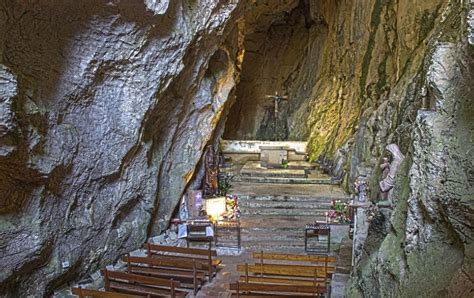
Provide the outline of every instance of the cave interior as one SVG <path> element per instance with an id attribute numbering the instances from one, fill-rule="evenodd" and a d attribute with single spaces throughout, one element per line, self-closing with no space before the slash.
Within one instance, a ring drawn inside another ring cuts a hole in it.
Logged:
<path id="1" fill-rule="evenodd" d="M 248 262 L 256 252 L 295 254 L 307 259 L 315 253 L 307 250 L 306 226 L 315 222 L 328 227 L 331 238 L 324 234 L 316 252 L 337 259 L 332 277 L 324 281 L 326 297 L 473 297 L 474 276 L 472 230 L 474 195 L 474 116 L 473 94 L 474 66 L 474 3 L 456 0 L 397 1 L 377 0 L 235 0 L 39 1 L 0 1 L 0 297 L 69 297 L 76 286 L 103 291 L 109 287 L 100 269 L 128 273 L 123 257 L 130 253 L 135 257 L 149 256 L 143 243 L 185 247 L 190 243 L 178 233 L 181 226 L 203 217 L 204 201 L 227 196 L 212 219 L 213 240 L 194 248 L 212 247 L 224 266 L 203 282 L 197 294 L 188 288 L 178 290 L 193 297 L 231 297 L 231 284 L 240 276 L 234 264 Z M 217 245 L 218 221 L 226 219 L 239 223 L 238 248 Z"/>

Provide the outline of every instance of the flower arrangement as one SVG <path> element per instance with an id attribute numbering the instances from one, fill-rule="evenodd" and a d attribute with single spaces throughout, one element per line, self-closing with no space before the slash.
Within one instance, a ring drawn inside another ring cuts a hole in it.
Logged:
<path id="1" fill-rule="evenodd" d="M 238 198 L 236 195 L 226 195 L 226 213 L 224 217 L 226 217 L 228 219 L 235 219 L 240 218 L 240 212 Z"/>
<path id="2" fill-rule="evenodd" d="M 354 188 L 356 193 L 358 197 L 358 201 L 359 201 L 363 202 L 367 200 L 367 193 L 369 192 L 369 188 L 368 181 L 359 177 L 355 180 L 354 184 Z"/>
<path id="3" fill-rule="evenodd" d="M 343 224 L 346 223 L 350 223 L 352 219 L 350 217 L 350 210 L 349 203 L 347 202 L 343 202 L 340 200 L 332 200 L 331 211 L 327 212 L 326 213 L 326 220 L 327 222 L 331 222 Z"/>

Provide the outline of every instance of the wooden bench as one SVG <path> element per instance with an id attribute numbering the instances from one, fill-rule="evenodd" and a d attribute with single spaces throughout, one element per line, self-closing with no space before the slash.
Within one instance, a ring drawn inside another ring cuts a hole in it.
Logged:
<path id="1" fill-rule="evenodd" d="M 202 284 L 208 271 L 202 267 L 202 265 L 194 260 L 183 260 L 168 258 L 163 259 L 147 257 L 132 257 L 128 255 L 122 258 L 123 262 L 127 263 L 127 272 L 130 273 L 151 276 L 166 279 L 173 279 L 182 282 L 181 287 L 186 287 L 190 284 L 195 295 Z"/>
<path id="2" fill-rule="evenodd" d="M 265 253 L 263 251 L 259 252 L 252 253 L 252 258 L 260 260 L 260 263 L 264 263 L 266 259 L 267 260 L 280 261 L 291 261 L 308 262 L 313 264 L 317 263 L 322 264 L 326 264 L 329 266 L 334 266 L 337 260 L 335 256 L 321 255 L 305 255 L 285 254 L 269 253 Z"/>
<path id="3" fill-rule="evenodd" d="M 244 282 L 237 281 L 236 283 L 230 283 L 230 290 L 234 292 L 236 297 L 270 296 L 271 297 L 305 297 L 324 296 L 327 292 L 326 287 L 317 285 L 315 286 L 295 285 L 275 284 Z"/>
<path id="4" fill-rule="evenodd" d="M 208 249 L 189 248 L 179 247 L 165 246 L 147 243 L 144 246 L 147 251 L 148 258 L 149 257 L 159 258 L 164 260 L 170 258 L 178 260 L 194 260 L 198 263 L 204 268 L 208 270 L 209 279 L 212 281 L 213 276 L 217 271 L 217 267 L 223 262 L 219 259 L 213 259 L 213 257 L 217 257 L 217 252 L 211 249 L 211 242 L 209 245 Z"/>
<path id="5" fill-rule="evenodd" d="M 239 282 L 249 284 L 254 288 L 254 284 L 279 285 L 284 285 L 300 287 L 309 287 L 313 289 L 315 295 L 321 295 L 327 293 L 330 277 L 335 271 L 335 267 L 336 257 L 325 255 L 305 255 L 266 253 L 262 251 L 253 253 L 252 256 L 256 262 L 255 264 L 241 264 L 237 265 L 237 272 L 245 273 L 239 277 Z"/>
<path id="6" fill-rule="evenodd" d="M 72 294 L 79 296 L 80 298 L 87 297 L 108 298 L 138 298 L 147 297 L 145 296 L 140 296 L 127 294 L 123 294 L 115 292 L 101 291 L 88 289 L 77 287 L 73 288 L 72 289 Z"/>
<path id="7" fill-rule="evenodd" d="M 106 292 L 114 291 L 120 293 L 130 294 L 155 297 L 185 297 L 188 293 L 187 291 L 179 290 L 180 282 L 172 280 L 153 277 L 123 272 L 105 270 L 101 270 L 104 280 L 104 285 Z"/>
<path id="8" fill-rule="evenodd" d="M 335 267 L 330 267 L 326 268 L 323 266 L 307 266 L 303 265 L 281 264 L 254 264 L 250 265 L 246 263 L 247 264 L 237 264 L 237 272 L 244 272 L 247 276 L 251 273 L 255 275 L 265 276 L 267 275 L 276 276 L 304 278 L 311 278 L 326 279 L 328 275 L 335 272 Z"/>

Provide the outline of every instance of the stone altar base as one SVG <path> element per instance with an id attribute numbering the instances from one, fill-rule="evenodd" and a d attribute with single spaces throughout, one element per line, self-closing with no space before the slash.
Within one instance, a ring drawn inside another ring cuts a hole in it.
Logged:
<path id="1" fill-rule="evenodd" d="M 284 168 L 283 164 L 285 161 L 288 162 L 288 152 L 291 149 L 287 146 L 260 146 L 260 163 L 261 167 L 273 169 L 274 168 Z"/>
<path id="2" fill-rule="evenodd" d="M 243 176 L 258 177 L 272 177 L 295 178 L 305 178 L 307 177 L 305 169 L 301 169 L 287 168 L 286 169 L 280 168 L 270 168 L 262 167 L 261 163 L 257 161 L 249 161 L 243 166 L 239 174 Z"/>
<path id="3" fill-rule="evenodd" d="M 262 167 L 259 161 L 248 161 L 240 168 L 234 167 L 231 172 L 235 176 L 233 180 L 235 182 L 273 183 L 288 184 L 335 184 L 330 177 L 321 173 L 317 169 L 317 165 L 305 161 L 291 162 L 288 164 L 288 168 L 270 169 Z"/>

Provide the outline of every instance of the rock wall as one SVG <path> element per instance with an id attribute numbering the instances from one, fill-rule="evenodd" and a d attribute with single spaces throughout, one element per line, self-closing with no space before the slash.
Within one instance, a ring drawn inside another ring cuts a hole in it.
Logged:
<path id="1" fill-rule="evenodd" d="M 120 255 L 140 246 L 150 234 L 155 234 L 165 227 L 202 154 L 202 149 L 211 139 L 224 105 L 238 77 L 235 71 L 239 47 L 235 24 L 239 9 L 236 3 L 213 1 L 67 1 L 16 1 L 0 3 L 0 283 L 0 294 L 16 297 L 48 295 L 66 281 L 76 279 L 115 261 Z"/>
<path id="2" fill-rule="evenodd" d="M 15 296 L 48 296 L 67 281 L 79 279 L 96 270 L 116 261 L 120 255 L 137 248 L 150 236 L 158 234 L 167 226 L 178 202 L 187 187 L 200 187 L 201 161 L 204 146 L 215 142 L 223 132 L 224 121 L 235 98 L 235 86 L 239 79 L 244 49 L 243 42 L 245 34 L 252 32 L 261 18 L 274 18 L 290 11 L 298 5 L 298 0 L 266 1 L 163 0 L 127 1 L 44 1 L 31 3 L 3 1 L 0 5 L 0 295 Z"/>
<path id="3" fill-rule="evenodd" d="M 328 34 L 320 62 L 319 79 L 310 100 L 301 106 L 310 109 L 309 121 L 305 124 L 309 127 L 310 154 L 313 160 L 323 157 L 338 161 L 336 171 L 346 171 L 345 188 L 352 190 L 351 184 L 358 175 L 370 175 L 371 200 L 379 200 L 378 181 L 382 179 L 379 166 L 387 144 L 396 142 L 407 156 L 398 178 L 394 195 L 398 204 L 393 212 L 384 211 L 369 225 L 367 240 L 361 251 L 346 294 L 350 297 L 407 297 L 438 296 L 467 297 L 472 295 L 473 284 L 472 257 L 473 163 L 470 159 L 473 133 L 472 108 L 472 67 L 473 63 L 472 34 L 472 4 L 458 1 L 339 1 L 336 11 L 322 0 L 313 8 L 323 15 L 328 27 Z M 305 115 L 307 109 L 302 109 L 294 114 Z"/>

